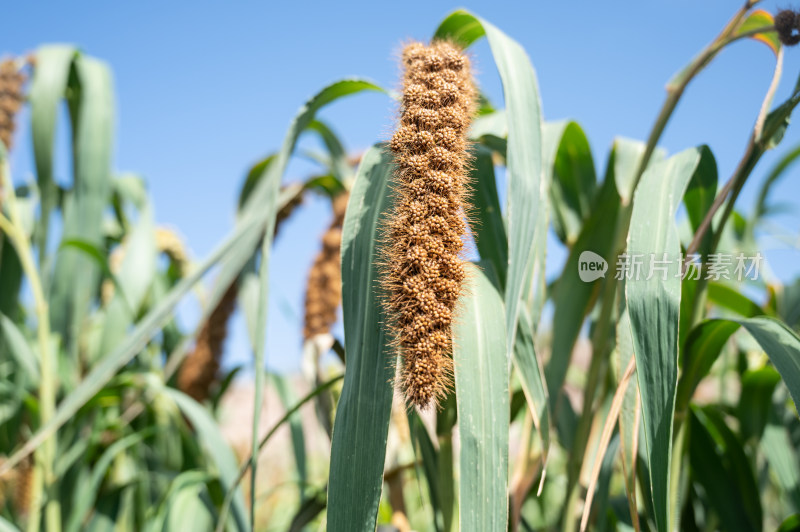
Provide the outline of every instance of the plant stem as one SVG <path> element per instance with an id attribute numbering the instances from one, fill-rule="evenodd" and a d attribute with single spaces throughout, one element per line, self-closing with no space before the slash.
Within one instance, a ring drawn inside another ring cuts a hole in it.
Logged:
<path id="1" fill-rule="evenodd" d="M 746 180 L 761 157 L 768 147 L 768 143 L 781 125 L 781 121 L 773 121 L 769 128 L 765 128 L 769 107 L 780 80 L 782 69 L 783 50 L 778 51 L 775 74 L 762 104 L 752 133 L 749 139 L 745 152 L 731 177 L 717 196 L 698 229 L 687 249 L 687 255 L 696 253 L 703 238 L 711 227 L 714 216 L 732 190 L 731 200 L 728 204 L 718 225 L 718 229 L 709 252 L 713 253 L 719 241 L 722 230 L 731 212 L 733 206 Z M 791 113 L 792 106 L 787 112 Z"/>
<path id="2" fill-rule="evenodd" d="M 15 192 L 10 177 L 8 162 L 3 158 L 0 180 L 4 189 L 8 191 L 6 201 L 10 220 L 0 213 L 0 229 L 7 234 L 17 251 L 21 266 L 31 287 L 37 319 L 37 338 L 40 356 L 40 375 L 39 390 L 40 412 L 40 425 L 45 426 L 54 415 L 56 398 L 55 368 L 50 350 L 50 335 L 49 308 L 28 239 L 24 232 L 22 223 L 17 209 Z M 45 500 L 45 515 L 48 532 L 58 532 L 61 528 L 61 516 L 60 503 L 55 493 L 56 479 L 54 473 L 54 463 L 56 455 L 56 436 L 53 436 L 45 440 L 36 454 L 35 466 L 39 471 L 39 482 L 34 482 L 32 500 L 37 501 Z M 32 512 L 38 512 L 38 506 L 32 506 Z"/>

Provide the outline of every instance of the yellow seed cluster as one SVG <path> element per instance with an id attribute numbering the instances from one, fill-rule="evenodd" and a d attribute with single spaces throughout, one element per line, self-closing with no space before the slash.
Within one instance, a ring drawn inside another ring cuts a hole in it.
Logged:
<path id="1" fill-rule="evenodd" d="M 155 241 L 156 247 L 160 253 L 163 253 L 173 261 L 181 277 L 186 276 L 190 264 L 186 248 L 183 241 L 180 236 L 170 229 L 158 226 L 155 230 Z"/>
<path id="2" fill-rule="evenodd" d="M 7 149 L 11 149 L 15 127 L 15 115 L 19 110 L 24 100 L 23 93 L 23 85 L 25 81 L 25 76 L 18 68 L 16 62 L 12 59 L 7 59 L 0 62 L 0 139 Z"/>
<path id="3" fill-rule="evenodd" d="M 322 248 L 316 256 L 308 277 L 305 302 L 304 338 L 308 339 L 320 334 L 328 333 L 331 326 L 336 322 L 336 314 L 341 298 L 341 283 L 340 250 L 343 224 L 349 193 L 341 193 L 333 200 L 333 219 L 322 239 Z"/>
<path id="4" fill-rule="evenodd" d="M 400 124 L 390 143 L 397 164 L 395 206 L 388 223 L 387 240 L 382 259 L 383 287 L 387 295 L 386 308 L 403 362 L 399 385 L 409 403 L 423 409 L 435 404 L 446 395 L 450 387 L 452 371 L 452 319 L 465 276 L 461 254 L 466 226 L 464 215 L 466 203 L 469 158 L 466 147 L 466 136 L 474 110 L 475 93 L 468 59 L 457 46 L 439 41 L 427 46 L 417 42 L 409 45 L 403 50 L 402 61 L 405 72 Z"/>
<path id="5" fill-rule="evenodd" d="M 158 226 L 155 230 L 155 246 L 158 251 L 168 256 L 175 264 L 181 277 L 187 276 L 190 263 L 185 245 L 180 236 L 170 229 Z M 124 260 L 127 248 L 127 240 L 123 239 L 120 245 L 113 249 L 108 259 L 109 269 L 114 275 L 119 274 Z M 115 293 L 115 287 L 112 279 L 105 279 L 101 285 L 101 303 L 105 306 L 111 302 Z"/>

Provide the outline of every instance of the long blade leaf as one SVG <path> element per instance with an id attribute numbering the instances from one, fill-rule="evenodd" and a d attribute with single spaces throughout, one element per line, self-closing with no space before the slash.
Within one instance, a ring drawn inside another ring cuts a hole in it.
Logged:
<path id="1" fill-rule="evenodd" d="M 479 268 L 472 266 L 467 270 L 470 281 L 469 292 L 461 300 L 463 314 L 454 326 L 454 361 L 459 432 L 461 445 L 459 485 L 460 497 L 459 511 L 461 530 L 502 531 L 507 529 L 508 509 L 507 495 L 508 477 L 508 432 L 506 428 L 509 422 L 508 360 L 505 348 L 505 326 L 503 320 L 503 302 L 496 288 Z"/>
<path id="2" fill-rule="evenodd" d="M 389 155 L 383 147 L 375 146 L 365 154 L 352 189 L 344 222 L 341 251 L 342 265 L 343 310 L 347 364 L 345 379 L 333 429 L 328 497 L 328 529 L 333 532 L 375 531 L 381 491 L 384 461 L 393 393 L 391 381 L 394 375 L 392 355 L 383 322 L 383 312 L 377 291 L 377 243 L 381 237 L 381 225 L 391 203 L 390 180 L 393 166 Z"/>
<path id="3" fill-rule="evenodd" d="M 680 249 L 675 216 L 685 190 L 700 159 L 699 149 L 689 149 L 648 168 L 635 192 L 628 244 L 629 257 L 640 256 L 643 266 L 639 272 L 632 270 L 631 278 L 626 283 L 626 300 L 630 319 L 638 379 L 642 402 L 642 414 L 656 524 L 660 531 L 669 530 L 669 476 L 671 460 L 673 418 L 677 380 L 680 291 L 679 265 L 677 259 Z"/>

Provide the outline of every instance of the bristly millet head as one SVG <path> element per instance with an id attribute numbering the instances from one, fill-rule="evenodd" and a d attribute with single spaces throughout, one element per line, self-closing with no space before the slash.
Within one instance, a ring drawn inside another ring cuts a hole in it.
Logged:
<path id="1" fill-rule="evenodd" d="M 437 41 L 429 45 L 413 43 L 406 46 L 402 55 L 404 74 L 400 123 L 390 143 L 396 162 L 394 207 L 386 228 L 387 243 L 382 254 L 382 284 L 386 294 L 386 310 L 396 346 L 403 360 L 398 385 L 408 402 L 423 410 L 438 403 L 452 386 L 452 320 L 465 277 L 462 239 L 466 230 L 465 213 L 469 160 L 466 137 L 475 108 L 475 92 L 468 59 L 461 49 L 449 42 Z"/>

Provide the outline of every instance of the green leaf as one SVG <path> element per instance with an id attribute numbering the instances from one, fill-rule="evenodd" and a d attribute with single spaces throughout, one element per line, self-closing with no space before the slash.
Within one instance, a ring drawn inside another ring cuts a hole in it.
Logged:
<path id="1" fill-rule="evenodd" d="M 64 215 L 64 240 L 79 238 L 99 246 L 103 243 L 102 223 L 104 211 L 108 203 L 111 179 L 111 157 L 114 115 L 111 73 L 107 66 L 99 60 L 79 55 L 74 62 L 75 77 L 76 81 L 71 87 L 77 96 L 70 108 L 73 122 L 74 182 L 71 208 Z M 50 303 L 51 319 L 54 331 L 60 332 L 69 353 L 76 353 L 78 331 L 89 309 L 99 277 L 100 271 L 95 262 L 74 249 L 60 249 L 56 264 Z"/>
<path id="2" fill-rule="evenodd" d="M 740 35 L 749 31 L 758 30 L 759 28 L 770 27 L 774 25 L 774 18 L 769 12 L 760 9 L 758 10 L 753 10 L 738 27 L 734 35 Z M 781 46 L 780 40 L 776 31 L 770 31 L 768 32 L 762 32 L 750 37 L 755 40 L 762 42 L 770 48 L 773 53 L 777 56 Z"/>
<path id="3" fill-rule="evenodd" d="M 753 437 L 760 439 L 766 425 L 772 405 L 772 397 L 776 387 L 780 380 L 780 374 L 771 367 L 767 366 L 759 369 L 746 371 L 741 378 L 741 392 L 737 410 L 737 415 L 740 425 L 740 431 L 743 442 Z"/>
<path id="4" fill-rule="evenodd" d="M 551 356 L 548 364 L 545 368 L 545 378 L 548 389 L 548 393 L 554 413 L 560 408 L 560 392 L 563 385 L 573 348 L 580 332 L 585 316 L 589 311 L 602 282 L 583 282 L 578 275 L 581 254 L 587 250 L 604 257 L 610 256 L 612 250 L 620 203 L 620 198 L 617 191 L 615 178 L 619 146 L 615 145 L 609 160 L 607 175 L 595 200 L 591 215 L 583 227 L 575 243 L 570 250 L 561 276 L 556 284 L 553 298 L 554 308 Z M 609 271 L 615 266 L 610 264 Z"/>
<path id="5" fill-rule="evenodd" d="M 762 437 L 761 448 L 779 485 L 794 512 L 800 511 L 800 462 L 798 458 L 797 450 L 790 439 L 787 429 L 777 413 L 783 410 L 783 405 L 773 405 Z"/>
<path id="6" fill-rule="evenodd" d="M 507 162 L 508 180 L 508 237 L 509 241 L 507 282 L 505 288 L 507 348 L 510 356 L 515 340 L 521 298 L 533 257 L 531 252 L 540 202 L 540 182 L 542 178 L 542 129 L 538 86 L 535 72 L 526 53 L 520 45 L 490 23 L 463 10 L 459 10 L 448 16 L 440 25 L 433 38 L 449 38 L 466 45 L 486 34 L 503 85 L 508 126 Z"/>
<path id="7" fill-rule="evenodd" d="M 589 217 L 596 188 L 596 175 L 590 146 L 587 138 L 581 127 L 575 121 L 561 124 L 553 164 L 553 176 L 550 188 L 552 203 L 554 229 L 561 242 L 571 245 L 577 239 L 584 222 Z M 545 139 L 553 127 L 548 123 L 545 128 Z"/>
<path id="8" fill-rule="evenodd" d="M 253 165 L 248 172 L 242 185 L 239 195 L 238 207 L 241 210 L 247 203 L 253 190 L 264 175 L 269 166 L 277 159 L 277 154 L 271 154 Z"/>
<path id="9" fill-rule="evenodd" d="M 11 523 L 2 517 L 0 517 L 0 532 L 19 532 L 19 529 L 17 528 Z"/>
<path id="10" fill-rule="evenodd" d="M 443 40 L 450 40 L 466 48 L 482 37 L 487 34 L 481 20 L 465 10 L 457 10 L 449 15 L 441 22 L 434 35 L 434 40 L 438 39 Z"/>
<path id="11" fill-rule="evenodd" d="M 326 487 L 318 490 L 302 503 L 294 516 L 288 529 L 288 532 L 301 532 L 306 529 L 306 526 L 311 524 L 316 518 L 327 506 L 327 498 Z"/>
<path id="12" fill-rule="evenodd" d="M 95 355 L 102 358 L 124 339 L 125 335 L 137 316 L 155 276 L 156 271 L 157 251 L 155 243 L 155 229 L 151 209 L 147 206 L 140 214 L 138 222 L 125 241 L 124 257 L 119 272 L 115 277 L 117 281 L 114 296 L 106 310 L 99 352 Z"/>
<path id="13" fill-rule="evenodd" d="M 636 512 L 636 464 L 639 444 L 640 424 L 640 409 L 638 381 L 635 376 L 629 381 L 619 416 L 619 432 L 621 453 L 626 493 L 632 514 Z M 616 359 L 616 383 L 620 383 L 631 359 L 634 355 L 630 324 L 630 317 L 624 299 L 620 298 L 620 312 L 616 328 L 616 349 L 613 355 Z M 621 289 L 624 294 L 624 281 L 621 281 Z M 632 520 L 637 517 L 632 515 Z"/>
<path id="14" fill-rule="evenodd" d="M 790 393 L 796 408 L 800 408 L 800 367 L 800 338 L 784 324 L 772 318 L 766 317 L 758 317 L 739 321 L 742 325 L 760 345 L 780 374 Z"/>
<path id="15" fill-rule="evenodd" d="M 778 162 L 771 168 L 769 173 L 763 182 L 758 193 L 751 224 L 754 227 L 764 220 L 762 219 L 768 215 L 771 209 L 767 201 L 772 188 L 780 178 L 789 175 L 788 169 L 793 166 L 800 156 L 800 146 L 796 146 L 784 154 Z"/>
<path id="16" fill-rule="evenodd" d="M 486 260 L 491 262 L 499 278 L 501 286 L 505 286 L 506 274 L 508 262 L 508 241 L 499 201 L 491 150 L 479 145 L 475 145 L 473 153 L 475 158 L 472 166 L 470 179 L 474 189 L 471 199 L 476 221 L 473 225 L 475 236 L 476 246 L 482 260 Z"/>
<path id="17" fill-rule="evenodd" d="M 722 419 L 711 410 L 707 410 L 692 408 L 690 420 L 691 434 L 689 455 L 694 481 L 702 485 L 709 503 L 719 517 L 724 530 L 737 531 L 761 531 L 761 510 L 758 488 L 741 445 L 727 427 Z"/>
<path id="18" fill-rule="evenodd" d="M 307 483 L 307 474 L 304 431 L 303 432 L 302 419 L 299 413 L 295 413 L 289 419 L 291 439 L 299 480 L 300 496 L 301 500 L 305 498 L 304 493 L 304 487 Z M 288 378 L 282 375 L 274 374 L 269 375 L 274 384 L 279 397 L 284 409 L 288 410 L 297 403 L 297 399 L 295 395 L 294 391 Z"/>
<path id="19" fill-rule="evenodd" d="M 329 156 L 328 169 L 332 175 L 342 182 L 351 177 L 353 173 L 346 151 L 342 143 L 332 129 L 325 123 L 319 120 L 314 120 L 307 126 L 306 131 L 315 133 L 319 136 L 326 148 Z"/>
<path id="20" fill-rule="evenodd" d="M 546 463 L 549 450 L 550 424 L 549 401 L 543 372 L 536 354 L 534 340 L 534 333 L 530 317 L 527 309 L 523 307 L 520 316 L 517 338 L 514 346 L 513 361 L 520 376 L 520 382 L 542 444 L 543 463 Z"/>
<path id="21" fill-rule="evenodd" d="M 36 65 L 28 98 L 31 108 L 31 128 L 38 187 L 41 196 L 40 217 L 37 238 L 40 253 L 46 253 L 50 214 L 56 204 L 57 192 L 53 174 L 54 158 L 54 147 L 56 124 L 60 104 L 65 95 L 70 68 L 77 51 L 72 45 L 49 45 L 40 47 L 36 52 Z"/>
<path id="22" fill-rule="evenodd" d="M 617 190 L 624 205 L 630 204 L 631 199 L 633 192 L 633 184 L 639 167 L 646 148 L 645 142 L 624 138 L 615 138 L 614 145 L 611 158 L 609 160 L 606 176 L 606 181 L 612 174 L 615 181 Z"/>
<path id="23" fill-rule="evenodd" d="M 763 512 L 761 505 L 759 489 L 752 466 L 741 441 L 728 426 L 721 412 L 714 407 L 706 407 L 703 411 L 710 423 L 705 426 L 714 436 L 718 449 L 721 449 L 724 462 L 734 485 L 742 499 L 742 508 L 746 515 L 750 526 L 757 530 L 762 530 Z"/>
<path id="24" fill-rule="evenodd" d="M 438 479 L 438 455 L 428 432 L 416 411 L 412 410 L 408 414 L 410 434 L 414 444 L 414 450 L 417 462 L 421 462 L 424 475 L 427 483 L 430 503 L 433 514 L 433 524 L 436 531 L 440 531 L 443 525 L 443 520 Z M 419 476 L 419 466 L 416 466 L 418 478 Z"/>
<path id="25" fill-rule="evenodd" d="M 90 477 L 78 485 L 73 497 L 73 503 L 69 513 L 69 521 L 66 527 L 67 532 L 79 532 L 97 501 L 102 483 L 114 459 L 129 448 L 140 443 L 145 439 L 153 435 L 153 427 L 127 435 L 108 446 L 92 467 Z"/>
<path id="26" fill-rule="evenodd" d="M 340 98 L 359 93 L 366 90 L 384 92 L 382 88 L 368 80 L 358 79 L 346 79 L 331 84 L 324 88 L 302 106 L 290 126 L 281 148 L 275 156 L 264 161 L 250 172 L 240 199 L 240 215 L 237 225 L 249 227 L 243 236 L 245 243 L 228 256 L 219 274 L 216 286 L 211 298 L 212 303 L 218 301 L 252 256 L 260 242 L 265 252 L 264 256 L 268 257 L 275 226 L 276 206 L 281 179 L 299 138 L 302 133 L 313 121 L 318 111 L 325 106 Z M 268 267 L 268 259 L 264 267 Z"/>
<path id="27" fill-rule="evenodd" d="M 125 203 L 129 203 L 138 210 L 143 210 L 148 202 L 147 186 L 144 180 L 141 176 L 130 173 L 125 173 L 112 180 L 112 185 L 113 194 L 117 196 L 122 207 Z"/>
<path id="28" fill-rule="evenodd" d="M 0 314 L 0 331 L 2 331 L 2 335 L 4 346 L 8 349 L 19 365 L 27 373 L 30 380 L 35 383 L 39 383 L 39 369 L 38 358 L 23 334 L 14 322 L 5 315 Z"/>
<path id="29" fill-rule="evenodd" d="M 746 296 L 738 289 L 734 286 L 718 282 L 709 282 L 707 287 L 709 300 L 723 308 L 730 310 L 743 317 L 749 318 L 765 314 L 764 310 Z"/>
<path id="30" fill-rule="evenodd" d="M 383 311 L 376 285 L 378 279 L 376 242 L 380 241 L 382 225 L 391 203 L 390 180 L 393 168 L 390 157 L 383 146 L 375 146 L 365 154 L 352 189 L 346 213 L 341 246 L 343 309 L 347 370 L 334 424 L 328 494 L 328 529 L 333 532 L 374 531 L 377 519 L 393 391 L 391 381 L 394 375 L 393 355 L 383 323 Z"/>
<path id="31" fill-rule="evenodd" d="M 224 241 L 190 274 L 165 295 L 158 305 L 147 313 L 138 323 L 122 344 L 96 364 L 83 379 L 78 387 L 71 391 L 61 402 L 55 414 L 49 423 L 41 428 L 16 452 L 0 467 L 0 475 L 11 468 L 40 445 L 65 423 L 108 382 L 113 378 L 117 371 L 131 360 L 163 326 L 167 322 L 178 303 L 186 293 L 190 291 L 208 270 L 224 258 L 230 256 L 230 251 L 247 243 L 244 238 L 252 228 L 252 222 L 248 225 L 241 225 Z M 238 253 L 237 257 L 241 258 L 244 254 Z"/>
<path id="32" fill-rule="evenodd" d="M 598 532 L 603 532 L 607 527 L 607 520 L 605 517 L 611 486 L 611 478 L 614 471 L 614 461 L 620 446 L 620 437 L 617 433 L 610 442 L 604 456 L 602 458 L 601 467 L 597 483 L 597 493 L 594 499 L 593 510 L 596 516 L 597 523 L 596 526 Z"/>
<path id="33" fill-rule="evenodd" d="M 739 327 L 739 323 L 723 320 L 708 320 L 698 324 L 687 336 L 681 363 L 682 371 L 676 396 L 676 409 L 680 412 L 685 411 L 698 385 L 708 374 L 722 349 L 730 337 Z"/>
<path id="34" fill-rule="evenodd" d="M 206 483 L 199 481 L 191 483 L 185 483 L 170 499 L 167 516 L 167 521 L 164 532 L 179 532 L 189 530 L 211 530 L 213 526 L 214 516 L 206 501 L 202 496 L 207 490 Z"/>
<path id="35" fill-rule="evenodd" d="M 712 152 L 708 146 L 704 145 L 699 147 L 701 154 L 700 161 L 684 195 L 683 201 L 686 208 L 693 234 L 696 232 L 713 203 L 716 195 L 718 179 L 718 174 L 716 162 Z M 706 254 L 710 248 L 713 234 L 708 230 L 699 248 L 699 253 Z"/>
<path id="36" fill-rule="evenodd" d="M 304 188 L 326 194 L 328 197 L 333 198 L 346 191 L 344 184 L 339 179 L 332 175 L 315 176 L 304 183 Z"/>
<path id="37" fill-rule="evenodd" d="M 437 475 L 437 484 L 439 489 L 440 505 L 442 512 L 442 529 L 446 532 L 450 532 L 456 529 L 458 522 L 457 514 L 458 506 L 456 483 L 456 473 L 454 467 L 453 431 L 457 418 L 457 407 L 455 394 L 449 394 L 436 417 L 436 433 L 439 445 L 437 463 L 438 468 Z"/>
<path id="38" fill-rule="evenodd" d="M 162 389 L 177 405 L 183 414 L 188 418 L 197 434 L 197 440 L 203 447 L 207 456 L 216 466 L 220 482 L 225 492 L 234 485 L 238 476 L 238 469 L 235 457 L 229 446 L 222 436 L 219 427 L 206 409 L 178 390 L 171 388 Z M 248 530 L 244 502 L 241 492 L 237 491 L 233 499 L 233 516 L 238 530 Z"/>
<path id="39" fill-rule="evenodd" d="M 795 532 L 800 529 L 800 514 L 793 514 L 785 519 L 777 530 L 776 532 Z"/>
<path id="40" fill-rule="evenodd" d="M 663 531 L 669 530 L 669 475 L 671 462 L 673 418 L 678 369 L 678 339 L 680 296 L 681 289 L 677 263 L 680 247 L 675 218 L 678 207 L 685 190 L 700 160 L 700 150 L 690 149 L 649 167 L 643 175 L 635 193 L 627 250 L 630 255 L 642 255 L 642 273 L 626 281 L 626 301 L 630 319 L 639 386 L 642 402 L 642 415 L 657 529 Z M 648 280 L 648 275 L 656 260 L 667 259 L 664 274 L 659 270 Z"/>
<path id="41" fill-rule="evenodd" d="M 772 317 L 760 316 L 754 318 L 738 320 L 708 320 L 698 325 L 687 338 L 687 346 L 683 363 L 684 372 L 678 387 L 678 405 L 685 406 L 702 378 L 707 374 L 725 342 L 742 325 L 758 343 L 771 360 L 783 379 L 796 405 L 800 399 L 800 338 L 784 324 Z"/>
<path id="42" fill-rule="evenodd" d="M 11 241 L 4 233 L 0 232 L 0 313 L 13 317 L 18 314 L 19 304 L 18 295 L 19 295 L 22 282 L 22 269 L 18 254 Z"/>
<path id="43" fill-rule="evenodd" d="M 461 445 L 459 485 L 460 501 L 459 508 L 461 530 L 503 531 L 507 528 L 508 444 L 509 402 L 509 365 L 504 343 L 503 302 L 496 288 L 479 268 L 472 266 L 467 270 L 470 281 L 470 292 L 461 298 L 462 314 L 454 328 L 454 361 L 459 432 Z"/>
<path id="44" fill-rule="evenodd" d="M 800 328 L 800 277 L 791 284 L 784 285 L 775 291 L 775 295 L 773 300 L 775 311 L 779 318 L 792 329 L 796 331 Z"/>

